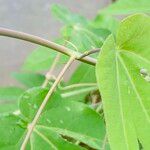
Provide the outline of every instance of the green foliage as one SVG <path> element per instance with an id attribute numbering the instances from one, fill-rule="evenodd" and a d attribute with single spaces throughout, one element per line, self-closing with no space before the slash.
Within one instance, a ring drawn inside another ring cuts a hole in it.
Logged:
<path id="1" fill-rule="evenodd" d="M 62 98 L 65 100 L 73 100 L 82 102 L 86 102 L 86 97 L 87 99 L 88 93 L 89 95 L 91 91 L 94 91 L 98 89 L 97 84 L 95 83 L 80 83 L 82 84 L 78 83 L 80 84 L 73 84 L 69 86 L 67 86 L 63 88 L 62 87 L 61 94 Z"/>
<path id="2" fill-rule="evenodd" d="M 75 71 L 71 77 L 68 83 L 68 84 L 83 83 L 95 83 L 96 81 L 95 73 L 94 70 L 95 70 L 94 66 L 89 66 L 86 64 L 80 64 L 79 66 Z M 89 80 L 89 76 L 91 76 L 91 77 Z"/>
<path id="3" fill-rule="evenodd" d="M 102 13 L 106 14 L 119 15 L 123 14 L 123 15 L 127 14 L 138 13 L 150 13 L 150 1 L 148 0 L 119 0 L 117 1 L 104 9 L 102 12 Z"/>
<path id="4" fill-rule="evenodd" d="M 75 51 L 84 52 L 94 48 L 101 47 L 105 39 L 110 33 L 110 31 L 102 27 L 100 28 L 95 24 L 97 23 L 92 23 L 93 21 L 88 20 L 84 17 L 70 12 L 69 10 L 62 6 L 58 5 L 52 5 L 51 10 L 54 17 L 58 19 L 62 22 L 64 23 L 64 27 L 61 30 L 60 34 L 60 38 L 57 40 L 55 40 L 55 42 L 66 46 L 67 47 Z M 27 58 L 23 66 L 23 70 L 25 70 L 35 72 L 48 69 L 51 65 L 56 55 L 56 52 L 50 50 L 49 48 L 39 47 L 30 54 Z M 58 64 L 66 62 L 66 56 L 62 55 L 60 61 Z M 96 55 L 92 56 L 96 58 Z"/>
<path id="5" fill-rule="evenodd" d="M 141 149 L 146 150 L 150 150 L 150 105 L 149 101 L 150 93 L 150 46 L 149 42 L 150 36 L 150 17 L 144 14 L 135 14 L 126 18 L 121 22 L 111 15 L 128 14 L 138 12 L 150 13 L 150 4 L 149 0 L 118 0 L 97 14 L 95 18 L 90 20 L 79 14 L 73 13 L 63 6 L 55 4 L 51 6 L 52 15 L 61 22 L 63 26 L 60 31 L 60 36 L 55 42 L 68 48 L 73 52 L 77 52 L 84 53 L 90 50 L 97 48 L 101 49 L 98 59 L 97 58 L 97 53 L 89 55 L 91 58 L 97 60 L 96 73 L 95 72 L 95 66 L 83 63 L 78 64 L 70 78 L 66 81 L 62 79 L 55 89 L 51 96 L 49 96 L 53 83 L 58 80 L 51 74 L 47 74 L 52 78 L 47 81 L 42 73 L 54 66 L 54 60 L 58 53 L 49 48 L 41 47 L 34 50 L 26 59 L 21 72 L 11 74 L 17 81 L 23 85 L 23 88 L 17 87 L 0 87 L 0 150 L 16 150 L 20 149 L 27 133 L 33 124 L 34 126 L 33 130 L 26 146 L 26 150 L 39 150 L 43 149 L 50 150 L 111 150 L 136 150 Z M 61 68 L 68 60 L 68 56 L 60 55 L 60 59 L 56 63 L 54 71 Z M 47 97 L 48 101 L 42 111 L 35 125 L 32 123 L 41 105 Z"/>
<path id="6" fill-rule="evenodd" d="M 99 31 L 101 30 L 91 28 L 84 26 L 83 26 L 79 24 L 75 24 L 74 26 L 65 26 L 62 31 L 63 38 L 64 36 L 66 40 L 67 38 L 68 40 L 66 41 L 68 41 L 66 45 L 67 47 L 76 51 L 83 52 L 87 51 L 91 49 L 98 48 L 96 47 L 101 47 L 103 42 L 103 37 L 98 35 L 103 32 L 103 30 Z M 106 38 L 106 36 L 105 34 L 109 35 L 108 34 L 110 33 L 103 33 Z M 95 31 L 96 30 L 98 31 Z"/>
<path id="7" fill-rule="evenodd" d="M 99 13 L 94 19 L 91 23 L 95 28 L 102 28 L 105 32 L 106 33 L 108 32 L 109 34 L 109 32 L 115 34 L 119 24 L 119 20 L 117 20 L 117 19 L 105 14 L 106 15 Z M 108 35 L 107 33 L 105 37 L 105 39 Z"/>
<path id="8" fill-rule="evenodd" d="M 12 99 L 13 100 L 17 99 L 20 95 L 21 94 L 23 93 L 23 89 L 16 87 L 1 87 L 0 90 L 0 99 L 4 100 L 8 100 Z"/>
<path id="9" fill-rule="evenodd" d="M 57 52 L 50 51 L 49 48 L 42 47 L 38 47 L 40 48 L 35 49 L 27 58 L 23 66 L 23 70 L 32 71 L 39 71 L 48 69 L 53 61 L 54 57 L 55 59 L 56 53 Z"/>
<path id="10" fill-rule="evenodd" d="M 24 91 L 23 89 L 16 87 L 1 87 L 0 90 L 0 113 L 4 113 L 5 111 L 5 113 L 9 112 L 13 112 L 13 111 L 17 110 L 18 106 L 18 102 L 17 101 L 19 97 Z"/>
<path id="11" fill-rule="evenodd" d="M 19 104 L 20 110 L 23 115 L 30 120 L 32 120 L 35 115 L 35 114 L 39 108 L 39 106 L 40 106 L 48 91 L 48 89 L 44 89 L 40 87 L 35 87 L 33 88 L 32 88 L 28 90 L 24 93 L 22 95 L 20 98 L 20 102 Z M 50 104 L 48 103 L 44 111 L 50 108 L 51 104 L 52 106 L 51 102 L 52 100 L 52 104 L 54 102 L 53 106 L 58 100 L 61 101 L 61 98 L 59 94 L 58 93 L 56 94 L 54 93 L 50 100 L 49 99 L 50 103 Z"/>
<path id="12" fill-rule="evenodd" d="M 61 98 L 57 92 L 51 98 L 45 109 L 42 114 L 35 128 L 31 137 L 29 145 L 30 148 L 39 149 L 42 147 L 45 147 L 45 149 L 67 149 L 65 148 L 72 149 L 81 149 L 83 148 L 74 144 L 77 140 L 86 144 L 93 148 L 100 149 L 100 144 L 104 137 L 105 133 L 105 129 L 103 121 L 97 113 L 84 104 L 76 102 L 70 101 L 65 101 L 61 100 Z M 47 91 L 46 89 L 38 88 L 33 88 L 25 92 L 20 99 L 20 107 L 21 115 L 19 116 L 9 115 L 11 116 L 0 116 L 0 130 L 3 136 L 7 137 L 9 134 L 9 138 L 3 138 L 3 140 L 0 140 L 0 145 L 2 149 L 17 149 L 23 138 L 27 129 L 27 124 L 29 124 L 38 108 L 41 103 L 46 95 Z M 70 137 L 71 141 L 70 142 L 62 137 Z M 6 126 L 7 130 L 4 130 Z M 93 133 L 93 127 L 95 131 Z"/>
<path id="13" fill-rule="evenodd" d="M 86 19 L 85 17 L 72 13 L 64 7 L 59 5 L 52 5 L 51 9 L 54 16 L 64 23 L 65 25 L 61 32 L 63 37 L 65 37 L 65 39 L 69 42 L 65 45 L 68 47 L 77 51 L 83 52 L 96 47 L 100 47 L 102 44 L 105 37 L 109 35 L 109 32 L 106 30 L 99 28 L 95 28 L 95 27 L 91 25 L 91 21 Z"/>
<path id="14" fill-rule="evenodd" d="M 13 73 L 12 75 L 14 78 L 25 86 L 29 88 L 37 86 L 41 86 L 45 79 L 45 76 L 40 74 L 31 73 L 21 72 L 22 73 L 18 72 L 20 73 Z"/>
<path id="15" fill-rule="evenodd" d="M 25 132 L 24 128 L 19 124 L 22 124 L 23 126 L 24 122 L 23 123 L 22 119 L 15 115 L 7 115 L 3 116 L 0 116 L 0 140 L 1 138 L 0 143 L 0 147 L 2 150 L 19 149 L 19 145 L 22 140 L 22 137 Z"/>
<path id="16" fill-rule="evenodd" d="M 66 85 L 68 85 L 68 88 L 67 86 L 63 89 L 61 94 L 64 99 L 80 101 L 85 102 L 86 100 L 86 98 L 89 93 L 90 92 L 96 90 L 97 88 L 95 73 L 95 68 L 94 66 L 90 66 L 86 64 L 80 64 L 70 78 Z M 90 79 L 89 77 L 90 75 Z M 72 86 L 69 86 L 70 85 Z"/>
<path id="17" fill-rule="evenodd" d="M 143 14 L 138 14 L 129 17 L 123 20 L 120 25 L 117 32 L 116 39 L 111 35 L 105 42 L 100 53 L 98 60 L 97 69 L 96 68 L 98 82 L 102 96 L 107 127 L 108 136 L 111 148 L 115 150 L 118 149 L 127 150 L 137 150 L 139 146 L 138 141 L 141 143 L 144 149 L 149 149 L 150 147 L 149 132 L 150 134 L 150 116 L 149 111 L 150 105 L 149 100 L 150 92 L 150 84 L 148 79 L 149 75 L 150 67 L 150 54 L 149 56 L 150 46 L 149 42 L 150 34 L 150 17 Z M 143 74 L 143 70 L 147 70 L 147 74 Z"/>
<path id="18" fill-rule="evenodd" d="M 84 17 L 80 15 L 70 12 L 67 8 L 61 5 L 56 4 L 52 4 L 54 5 L 51 5 L 51 11 L 54 17 L 58 19 L 62 22 L 66 24 L 73 25 L 77 23 L 86 24 L 88 23 L 88 20 Z"/>

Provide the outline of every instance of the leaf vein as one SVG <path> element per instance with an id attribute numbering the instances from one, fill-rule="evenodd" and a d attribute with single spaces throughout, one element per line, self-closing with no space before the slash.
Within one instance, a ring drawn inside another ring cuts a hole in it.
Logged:
<path id="1" fill-rule="evenodd" d="M 123 132 L 126 144 L 127 148 L 128 150 L 129 148 L 129 146 L 127 140 L 128 142 L 127 138 L 125 126 L 124 118 L 122 106 L 121 97 L 120 92 L 121 94 L 119 83 L 119 74 L 118 67 L 117 54 L 116 55 L 115 59 L 116 61 L 116 67 L 117 81 L 118 94 L 118 98 L 120 107 L 118 108 L 120 108 L 121 118 L 122 125 L 123 129 Z"/>
<path id="2" fill-rule="evenodd" d="M 128 70 L 125 64 L 120 56 L 118 54 L 118 57 L 122 65 L 126 72 L 128 78 L 133 88 L 133 90 L 134 90 L 139 102 L 146 117 L 149 123 L 150 123 L 150 118 L 146 110 L 142 101 L 142 99 L 140 95 L 139 95 L 134 83 L 132 80 L 132 79 Z"/>
<path id="3" fill-rule="evenodd" d="M 56 150 L 58 150 L 56 146 L 45 136 L 35 129 L 33 130 L 44 140 Z"/>

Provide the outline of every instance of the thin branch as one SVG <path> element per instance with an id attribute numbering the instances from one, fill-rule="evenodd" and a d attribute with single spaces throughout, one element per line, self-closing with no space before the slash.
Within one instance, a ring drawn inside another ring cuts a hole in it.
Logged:
<path id="1" fill-rule="evenodd" d="M 100 52 L 100 48 L 98 48 L 88 51 L 84 52 L 78 59 L 81 59 L 87 56 L 95 53 Z"/>
<path id="2" fill-rule="evenodd" d="M 78 52 L 72 50 L 66 47 L 55 43 L 45 39 L 41 38 L 40 37 L 25 33 L 12 30 L 3 28 L 0 28 L 0 36 L 5 36 L 14 38 L 26 41 L 37 44 L 50 48 L 66 55 L 71 56 L 76 56 L 76 60 L 77 59 L 80 61 L 84 62 L 88 64 L 95 65 L 96 63 L 96 59 L 92 58 L 87 56 L 82 58 L 79 58 L 82 54 Z"/>
<path id="3" fill-rule="evenodd" d="M 25 150 L 26 144 L 27 146 L 28 140 L 29 140 L 35 126 L 40 116 L 48 101 L 50 97 L 54 91 L 57 85 L 58 85 L 62 78 L 64 74 L 69 67 L 73 62 L 75 60 L 76 56 L 72 56 L 62 70 L 59 74 L 57 78 L 47 94 L 41 105 L 36 114 L 32 122 L 28 127 L 28 131 L 24 140 L 21 147 L 21 150 Z"/>
<path id="4" fill-rule="evenodd" d="M 52 76 L 52 72 L 53 72 L 56 66 L 58 61 L 59 61 L 61 55 L 62 54 L 58 53 L 55 58 L 53 63 L 50 69 L 47 73 L 45 77 L 45 80 L 42 86 L 44 89 L 46 87 L 49 82 L 49 80 L 50 80 Z"/>

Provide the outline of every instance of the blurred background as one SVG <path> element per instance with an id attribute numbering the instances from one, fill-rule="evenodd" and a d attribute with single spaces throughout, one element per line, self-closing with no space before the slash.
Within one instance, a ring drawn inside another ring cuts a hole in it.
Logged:
<path id="1" fill-rule="evenodd" d="M 59 30 L 61 26 L 61 23 L 52 17 L 50 10 L 50 5 L 54 3 L 62 4 L 69 8 L 71 11 L 79 13 L 84 16 L 90 18 L 94 17 L 97 12 L 97 11 L 111 3 L 111 0 L 56 0 L 0 0 L 0 27 L 3 27 L 16 30 L 25 32 L 39 36 L 48 39 L 53 40 L 57 35 L 58 37 Z M 14 39 L 4 37 L 0 37 L 0 85 L 2 86 L 11 85 L 15 83 L 15 81 L 10 77 L 10 73 L 18 71 L 23 63 L 28 54 L 38 46 L 33 44 Z"/>

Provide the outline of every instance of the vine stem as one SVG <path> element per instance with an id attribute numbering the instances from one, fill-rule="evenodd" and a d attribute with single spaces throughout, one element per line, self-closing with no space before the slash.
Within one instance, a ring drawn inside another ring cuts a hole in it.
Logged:
<path id="1" fill-rule="evenodd" d="M 93 49 L 89 51 L 85 51 L 79 58 L 80 59 L 92 54 L 99 52 L 100 52 L 100 48 L 97 48 Z"/>
<path id="2" fill-rule="evenodd" d="M 88 56 L 80 58 L 80 57 L 82 54 L 78 52 L 72 50 L 64 46 L 60 45 L 48 40 L 41 38 L 40 37 L 29 34 L 22 32 L 20 32 L 4 28 L 0 28 L 0 36 L 5 36 L 18 39 L 26 41 L 37 44 L 39 44 L 39 45 L 47 47 L 64 54 L 70 56 L 70 57 L 72 56 L 76 56 L 75 60 L 76 59 L 80 61 L 84 62 L 91 65 L 95 65 L 96 63 L 96 59 L 93 58 Z"/>
<path id="3" fill-rule="evenodd" d="M 59 74 L 57 78 L 47 94 L 41 105 L 36 114 L 31 124 L 29 124 L 27 133 L 23 142 L 21 146 L 21 150 L 25 150 L 25 148 L 31 135 L 36 124 L 42 112 L 48 101 L 50 97 L 54 91 L 57 85 L 58 85 L 62 78 L 64 74 L 69 67 L 73 62 L 75 60 L 76 56 L 72 56 L 62 70 Z"/>

